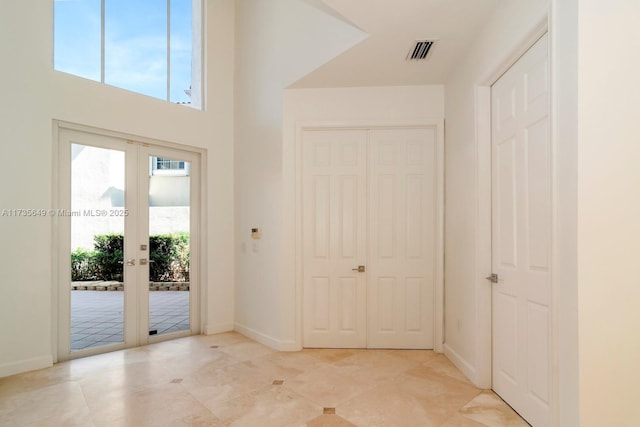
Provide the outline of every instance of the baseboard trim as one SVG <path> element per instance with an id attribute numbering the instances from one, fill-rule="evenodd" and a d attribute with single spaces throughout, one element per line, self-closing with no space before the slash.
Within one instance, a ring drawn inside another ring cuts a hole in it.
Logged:
<path id="1" fill-rule="evenodd" d="M 18 374 L 39 369 L 47 368 L 53 366 L 53 359 L 51 355 L 47 356 L 43 356 L 24 360 L 17 362 L 0 365 L 0 378 Z"/>
<path id="2" fill-rule="evenodd" d="M 278 340 L 270 336 L 238 323 L 235 323 L 234 328 L 235 331 L 262 344 L 279 351 L 299 351 L 302 349 L 294 340 L 286 341 Z"/>
<path id="3" fill-rule="evenodd" d="M 232 323 L 219 323 L 221 324 L 205 325 L 204 328 L 203 333 L 206 335 L 210 335 L 220 333 L 229 332 L 234 330 L 234 324 Z"/>
<path id="4" fill-rule="evenodd" d="M 475 385 L 480 388 L 485 388 L 478 384 L 477 385 L 477 380 L 476 369 L 463 358 L 451 347 L 445 343 L 443 347 L 445 356 Z"/>

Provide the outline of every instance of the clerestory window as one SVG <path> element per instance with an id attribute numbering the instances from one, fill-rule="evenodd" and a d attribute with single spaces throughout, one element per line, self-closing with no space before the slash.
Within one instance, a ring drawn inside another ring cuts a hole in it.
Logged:
<path id="1" fill-rule="evenodd" d="M 54 0 L 54 69 L 160 99 L 201 108 L 201 54 L 200 45 L 202 0 Z"/>

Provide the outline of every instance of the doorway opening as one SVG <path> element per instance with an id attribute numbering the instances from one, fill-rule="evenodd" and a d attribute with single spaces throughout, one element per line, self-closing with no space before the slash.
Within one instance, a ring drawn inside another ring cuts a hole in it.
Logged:
<path id="1" fill-rule="evenodd" d="M 100 133 L 84 128 L 58 126 L 58 204 L 51 212 L 57 233 L 58 257 L 57 313 L 58 319 L 58 361 L 91 355 L 199 333 L 199 293 L 200 153 L 179 147 L 138 141 L 123 136 Z"/>

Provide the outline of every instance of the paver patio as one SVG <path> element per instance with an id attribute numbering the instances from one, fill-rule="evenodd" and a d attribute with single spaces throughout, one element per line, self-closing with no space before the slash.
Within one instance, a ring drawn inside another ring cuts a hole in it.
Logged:
<path id="1" fill-rule="evenodd" d="M 92 291 L 86 290 L 80 291 L 72 290 L 71 295 L 71 349 L 76 350 L 124 341 L 123 336 L 124 325 L 123 321 L 124 291 Z M 189 291 L 155 291 L 149 293 L 150 315 L 150 331 L 156 330 L 157 334 L 161 334 L 189 329 Z"/>

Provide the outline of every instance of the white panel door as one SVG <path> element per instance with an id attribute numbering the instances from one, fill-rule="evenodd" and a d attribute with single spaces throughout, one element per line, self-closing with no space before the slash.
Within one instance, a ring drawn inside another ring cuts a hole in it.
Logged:
<path id="1" fill-rule="evenodd" d="M 369 225 L 368 344 L 369 348 L 397 348 L 432 349 L 434 341 L 434 288 L 436 273 L 436 243 L 437 170 L 436 165 L 437 151 L 437 137 L 435 128 L 423 129 L 373 130 L 370 135 L 369 200 Z"/>
<path id="2" fill-rule="evenodd" d="M 493 272 L 498 275 L 498 282 L 493 285 L 493 389 L 533 426 L 550 426 L 550 271 L 550 240 L 551 206 L 549 123 L 548 43 L 545 35 L 492 87 L 492 254 Z"/>
<path id="3" fill-rule="evenodd" d="M 304 347 L 371 348 L 434 348 L 434 286 L 436 275 L 437 217 L 436 210 L 437 184 L 436 128 L 422 129 L 357 130 L 304 130 L 302 139 L 303 159 L 302 212 L 303 254 L 303 342 Z M 358 266 L 363 266 L 365 271 L 357 271 Z"/>
<path id="4" fill-rule="evenodd" d="M 303 137 L 303 250 L 304 254 L 303 279 L 303 312 L 304 346 L 311 347 L 361 348 L 366 346 L 366 274 L 352 270 L 366 263 L 366 200 L 367 132 L 363 130 L 336 130 L 332 131 L 305 131 Z"/>

